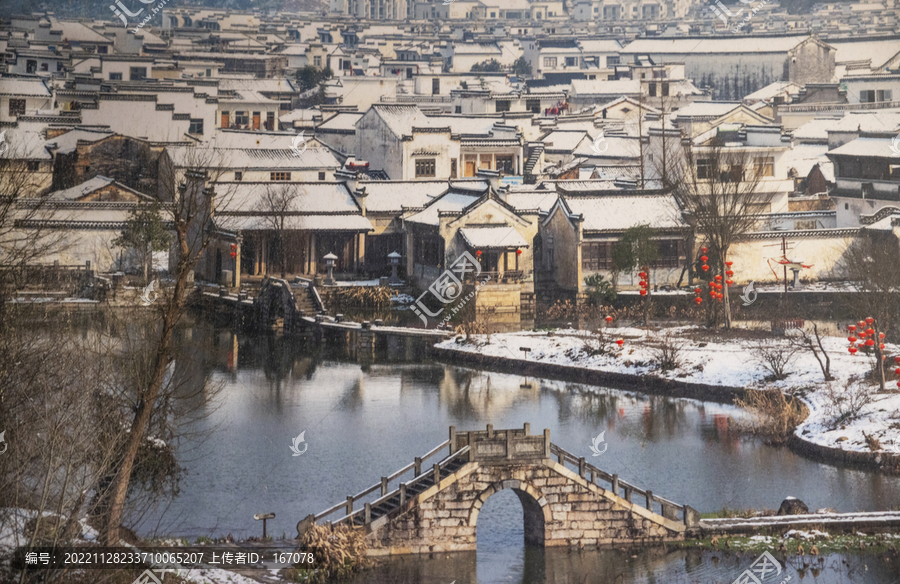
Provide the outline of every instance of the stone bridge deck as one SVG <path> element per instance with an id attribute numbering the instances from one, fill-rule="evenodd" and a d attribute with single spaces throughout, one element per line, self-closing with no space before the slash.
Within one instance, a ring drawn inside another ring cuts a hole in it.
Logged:
<path id="1" fill-rule="evenodd" d="M 354 496 L 316 515 L 310 515 L 298 523 L 298 534 L 302 535 L 312 524 L 334 515 L 331 525 L 348 524 L 366 532 L 370 555 L 382 555 L 475 550 L 477 521 L 480 510 L 489 496 L 503 489 L 512 489 L 523 505 L 525 543 L 547 546 L 596 546 L 646 543 L 683 539 L 686 531 L 698 525 L 700 515 L 694 510 L 639 488 L 607 473 L 551 443 L 549 429 L 538 435 L 531 436 L 529 424 L 522 429 L 494 430 L 490 424 L 485 431 L 456 432 L 451 426 L 450 438 L 422 457 Z M 428 467 L 423 461 L 437 456 L 448 446 L 450 453 Z M 411 471 L 413 475 L 408 481 L 397 480 Z"/>

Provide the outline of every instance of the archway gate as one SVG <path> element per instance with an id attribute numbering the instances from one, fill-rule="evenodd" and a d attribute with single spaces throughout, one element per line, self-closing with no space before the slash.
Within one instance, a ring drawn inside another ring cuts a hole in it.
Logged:
<path id="1" fill-rule="evenodd" d="M 298 534 L 302 535 L 312 524 L 334 517 L 330 524 L 349 524 L 366 532 L 370 555 L 382 555 L 476 550 L 476 519 L 485 501 L 498 490 L 512 489 L 523 503 L 526 542 L 546 546 L 588 546 L 631 545 L 683 539 L 686 531 L 699 525 L 699 515 L 694 509 L 671 501 L 619 479 L 618 475 L 607 473 L 551 443 L 549 429 L 538 435 L 530 435 L 530 425 L 520 429 L 494 430 L 490 424 L 485 431 L 458 432 L 451 426 L 449 439 L 413 462 L 360 493 L 316 515 L 309 515 L 298 523 Z M 438 455 L 448 447 L 450 452 L 444 458 Z M 436 457 L 438 461 L 428 466 L 425 461 Z M 411 472 L 413 476 L 407 480 L 400 479 Z"/>

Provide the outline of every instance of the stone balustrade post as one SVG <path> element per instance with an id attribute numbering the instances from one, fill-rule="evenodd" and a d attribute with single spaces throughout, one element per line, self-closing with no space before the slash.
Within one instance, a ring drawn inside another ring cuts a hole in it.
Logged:
<path id="1" fill-rule="evenodd" d="M 388 490 L 388 478 L 386 477 L 381 477 L 381 496 L 385 496 L 387 494 Z"/>
<path id="2" fill-rule="evenodd" d="M 440 481 L 440 465 L 436 463 L 433 465 L 434 481 L 434 485 L 438 485 Z"/>

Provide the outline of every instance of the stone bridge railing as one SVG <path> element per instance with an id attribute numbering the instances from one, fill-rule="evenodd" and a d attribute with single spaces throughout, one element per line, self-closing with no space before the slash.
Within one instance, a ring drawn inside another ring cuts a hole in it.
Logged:
<path id="1" fill-rule="evenodd" d="M 693 509 L 654 494 L 648 489 L 642 489 L 600 469 L 550 442 L 550 431 L 546 428 L 541 435 L 530 435 L 530 423 L 519 429 L 494 430 L 492 425 L 487 425 L 486 430 L 458 432 L 451 425 L 449 438 L 421 457 L 360 492 L 317 514 L 307 516 L 297 524 L 298 533 L 302 534 L 311 526 L 331 516 L 336 518 L 326 522 L 335 525 L 344 523 L 367 528 L 373 521 L 404 505 L 418 494 L 440 483 L 445 478 L 468 463 L 477 463 L 483 467 L 503 467 L 540 466 L 544 461 L 554 459 L 588 483 L 611 493 L 629 503 L 640 505 L 670 521 L 681 523 L 689 530 L 699 525 L 699 513 Z M 424 463 L 448 447 L 450 453 L 429 466 Z M 412 471 L 412 479 L 401 480 Z M 390 486 L 396 480 L 396 487 Z"/>

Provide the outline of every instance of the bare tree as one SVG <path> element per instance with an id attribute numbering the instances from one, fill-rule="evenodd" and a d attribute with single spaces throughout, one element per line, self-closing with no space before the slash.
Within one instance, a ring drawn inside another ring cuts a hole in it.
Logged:
<path id="1" fill-rule="evenodd" d="M 683 157 L 673 163 L 667 176 L 673 194 L 698 236 L 702 237 L 709 248 L 710 264 L 714 271 L 719 271 L 724 281 L 728 254 L 732 245 L 743 235 L 756 227 L 762 213 L 768 211 L 771 194 L 760 190 L 761 168 L 756 168 L 750 154 L 744 147 L 730 147 L 716 138 L 712 138 L 704 145 L 685 149 Z M 724 287 L 724 327 L 731 328 L 728 287 Z"/>
<path id="2" fill-rule="evenodd" d="M 843 277 L 847 279 L 854 290 L 853 294 L 846 297 L 847 304 L 852 307 L 853 313 L 865 317 L 873 317 L 879 323 L 880 332 L 889 333 L 890 323 L 895 322 L 900 315 L 900 300 L 896 294 L 900 289 L 900 273 L 894 267 L 900 265 L 900 241 L 893 233 L 862 229 L 859 234 L 848 246 L 837 266 Z"/>
<path id="3" fill-rule="evenodd" d="M 6 150 L 0 151 L 0 322 L 7 309 L 6 299 L 11 292 L 21 285 L 26 266 L 60 248 L 63 243 L 63 231 L 49 229 L 46 221 L 51 213 L 50 200 L 39 174 L 30 170 L 25 138 L 13 133 L 8 140 L 0 143 L 6 146 Z"/>
<path id="4" fill-rule="evenodd" d="M 219 177 L 228 168 L 214 150 L 197 147 L 179 152 L 178 160 L 160 165 L 162 198 L 172 203 L 163 207 L 174 233 L 174 265 L 171 271 L 171 284 L 154 306 L 159 326 L 148 335 L 148 361 L 134 372 L 134 407 L 127 425 L 129 429 L 122 445 L 121 454 L 104 500 L 105 524 L 100 538 L 105 545 L 115 545 L 120 539 L 119 533 L 137 455 L 150 425 L 151 417 L 167 383 L 167 374 L 172 358 L 173 334 L 184 313 L 195 267 L 216 236 L 217 226 L 214 221 L 215 211 L 227 208 L 231 193 L 218 192 L 207 184 Z"/>
<path id="5" fill-rule="evenodd" d="M 299 186 L 287 183 L 267 185 L 260 199 L 257 203 L 256 210 L 263 214 L 263 222 L 274 232 L 279 244 L 280 262 L 280 271 L 282 279 L 286 275 L 289 252 L 288 239 L 290 217 L 296 213 L 298 200 L 301 194 Z"/>

